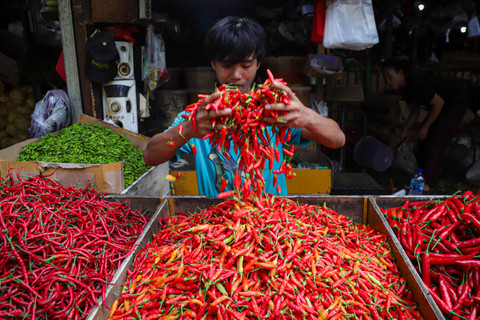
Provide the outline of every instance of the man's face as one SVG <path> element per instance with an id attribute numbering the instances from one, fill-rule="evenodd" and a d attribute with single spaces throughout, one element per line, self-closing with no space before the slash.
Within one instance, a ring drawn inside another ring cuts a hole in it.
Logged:
<path id="1" fill-rule="evenodd" d="M 385 80 L 393 90 L 398 90 L 403 87 L 405 86 L 405 78 L 403 70 L 401 69 L 397 72 L 392 68 L 388 68 L 384 70 L 383 71 L 383 75 L 385 79 Z"/>
<path id="2" fill-rule="evenodd" d="M 256 73 L 260 65 L 258 63 L 256 58 L 254 59 L 253 54 L 244 61 L 235 64 L 230 66 L 226 63 L 222 61 L 217 61 L 211 62 L 212 67 L 216 73 L 217 78 L 221 84 L 228 84 L 235 85 L 243 93 L 248 92 L 251 88 L 252 83 L 255 79 Z"/>

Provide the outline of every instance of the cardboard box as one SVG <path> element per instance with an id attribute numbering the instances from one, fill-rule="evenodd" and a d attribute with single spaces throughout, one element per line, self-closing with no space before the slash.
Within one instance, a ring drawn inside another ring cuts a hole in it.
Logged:
<path id="1" fill-rule="evenodd" d="M 314 150 L 303 149 L 299 150 L 295 150 L 295 155 L 303 159 L 309 164 L 311 168 L 298 168 L 294 169 L 295 175 L 294 179 L 287 179 L 287 188 L 289 194 L 329 194 L 332 187 L 332 170 L 333 166 L 329 158 L 319 150 Z M 199 194 L 194 158 L 190 155 L 186 155 L 184 159 L 188 164 L 181 168 L 170 172 L 172 176 L 180 176 L 173 182 L 174 195 L 191 195 L 195 196 Z"/>
<path id="2" fill-rule="evenodd" d="M 22 179 L 42 173 L 45 174 L 53 174 L 52 178 L 64 186 L 68 186 L 73 185 L 80 188 L 85 187 L 90 182 L 95 190 L 102 193 L 116 194 L 121 193 L 129 194 L 124 185 L 123 167 L 123 163 L 119 162 L 107 164 L 83 164 L 57 163 L 38 161 L 16 161 L 23 147 L 39 139 L 29 139 L 16 144 L 7 148 L 0 150 L 0 176 L 5 177 L 9 170 L 13 170 L 16 178 L 16 171 L 19 170 L 19 174 Z M 80 113 L 78 123 L 97 124 L 109 128 L 118 134 L 124 135 L 138 150 L 144 150 L 149 139 L 150 138 L 109 124 L 102 121 Z M 165 180 L 158 182 L 155 186 L 158 195 L 164 195 L 169 191 L 168 182 Z M 151 167 L 150 171 L 164 171 L 166 164 L 162 166 Z M 131 193 L 135 195 L 140 195 L 138 189 L 132 189 Z"/>

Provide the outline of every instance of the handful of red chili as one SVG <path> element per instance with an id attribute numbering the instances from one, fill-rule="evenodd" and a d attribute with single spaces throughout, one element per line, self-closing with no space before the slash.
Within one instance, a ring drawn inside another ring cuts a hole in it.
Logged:
<path id="1" fill-rule="evenodd" d="M 235 194 L 250 194 L 250 190 L 254 190 L 258 196 L 264 191 L 264 180 L 262 172 L 267 160 L 272 171 L 273 160 L 282 161 L 282 166 L 272 173 L 277 174 L 285 174 L 287 178 L 292 178 L 294 175 L 291 163 L 286 164 L 280 155 L 279 150 L 272 145 L 273 138 L 264 127 L 272 125 L 264 119 L 270 116 L 276 120 L 286 113 L 264 109 L 267 104 L 279 103 L 290 104 L 289 98 L 286 92 L 275 88 L 273 84 L 275 81 L 284 83 L 282 79 L 275 79 L 271 71 L 267 70 L 269 77 L 263 84 L 258 85 L 257 89 L 245 94 L 233 86 L 222 85 L 215 89 L 222 93 L 220 97 L 205 106 L 205 110 L 220 110 L 228 108 L 232 109 L 232 115 L 228 117 L 218 117 L 211 121 L 212 125 L 219 124 L 226 125 L 219 131 L 213 131 L 202 139 L 208 139 L 212 146 L 222 152 L 228 158 L 232 140 L 235 151 L 239 156 L 238 170 L 247 173 L 241 186 L 240 176 L 236 176 L 233 189 L 219 195 L 220 199 Z M 272 127 L 272 133 L 278 137 L 274 142 L 286 144 L 290 141 L 290 127 L 277 125 Z M 203 103 L 205 97 L 201 96 L 199 101 L 186 107 L 187 113 L 183 116 L 192 122 L 194 129 L 196 128 L 195 115 Z M 293 155 L 294 144 L 288 149 L 281 150 L 289 155 Z M 182 135 L 183 128 L 180 124 L 178 132 Z M 225 180 L 223 189 L 228 185 Z"/>
<path id="2" fill-rule="evenodd" d="M 364 225 L 355 224 L 349 219 L 323 206 L 300 204 L 286 198 L 269 196 L 246 202 L 229 199 L 196 213 L 188 214 L 177 213 L 175 217 L 169 217 L 160 221 L 161 231 L 137 254 L 132 270 L 127 272 L 127 280 L 120 295 L 111 308 L 110 319 L 266 319 L 346 319 L 350 317 L 357 319 L 421 319 L 414 305 L 411 294 L 406 288 L 405 280 L 399 273 L 385 236 Z"/>
<path id="3" fill-rule="evenodd" d="M 140 212 L 131 210 L 126 202 L 120 203 L 104 200 L 103 196 L 90 187 L 79 189 L 73 187 L 65 188 L 50 178 L 39 175 L 29 179 L 22 179 L 17 171 L 17 178 L 19 182 L 15 183 L 13 175 L 9 172 L 8 176 L 0 181 L 0 246 L 2 254 L 0 258 L 0 319 L 24 318 L 37 319 L 75 319 L 86 318 L 94 306 L 98 304 L 97 299 L 103 296 L 107 285 L 124 259 L 131 251 L 137 238 L 147 221 Z"/>
<path id="4" fill-rule="evenodd" d="M 471 191 L 467 191 L 463 195 L 451 196 L 443 200 L 421 201 L 411 202 L 407 201 L 400 207 L 381 209 L 395 232 L 405 251 L 414 264 L 429 292 L 446 317 L 450 319 L 464 319 L 473 320 L 479 318 L 480 294 L 480 223 L 480 190 L 475 194 Z"/>

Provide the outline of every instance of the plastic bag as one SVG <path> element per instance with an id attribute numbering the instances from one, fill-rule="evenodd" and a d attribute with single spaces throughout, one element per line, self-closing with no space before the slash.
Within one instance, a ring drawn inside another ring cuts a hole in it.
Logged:
<path id="1" fill-rule="evenodd" d="M 142 79 L 145 83 L 147 89 L 151 91 L 156 89 L 168 79 L 168 75 L 166 66 L 165 51 L 165 45 L 162 35 L 155 33 L 153 25 L 150 24 L 147 29 L 146 40 L 146 46 L 143 59 L 144 61 L 144 70 Z"/>
<path id="2" fill-rule="evenodd" d="M 34 111 L 31 117 L 31 126 L 28 130 L 31 138 L 39 138 L 50 133 L 63 129 L 71 124 L 70 113 L 70 104 L 68 96 L 66 92 L 62 90 L 51 90 L 46 93 L 44 98 L 36 103 Z"/>
<path id="3" fill-rule="evenodd" d="M 356 50 L 361 50 L 369 48 L 378 43 L 379 41 L 372 4 L 372 0 L 327 0 L 327 6 L 325 23 L 324 40 L 323 44 L 327 48 L 332 48 Z"/>
<path id="4" fill-rule="evenodd" d="M 405 142 L 398 148 L 391 167 L 402 169 L 411 174 L 415 173 L 417 169 L 417 161 L 414 152 L 414 146 L 413 142 Z"/>

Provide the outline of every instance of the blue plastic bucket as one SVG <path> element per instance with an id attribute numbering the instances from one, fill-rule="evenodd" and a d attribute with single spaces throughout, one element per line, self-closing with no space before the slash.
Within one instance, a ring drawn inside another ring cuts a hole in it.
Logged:
<path id="1" fill-rule="evenodd" d="M 391 166 L 394 157 L 394 153 L 392 149 L 388 146 L 384 144 L 377 139 L 373 136 L 367 136 L 358 141 L 354 148 L 354 159 L 357 164 L 363 165 L 363 161 L 365 161 L 365 165 L 377 171 L 381 172 L 387 170 Z"/>

